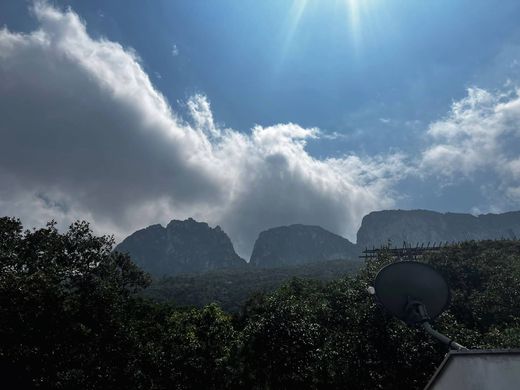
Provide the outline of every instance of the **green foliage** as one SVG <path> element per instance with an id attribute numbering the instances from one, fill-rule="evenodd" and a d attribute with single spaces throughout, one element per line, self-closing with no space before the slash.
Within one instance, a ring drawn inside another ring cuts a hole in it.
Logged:
<path id="1" fill-rule="evenodd" d="M 74 223 L 65 234 L 59 234 L 53 222 L 43 229 L 23 232 L 20 221 L 9 218 L 0 218 L 0 368 L 4 382 L 19 383 L 19 387 L 104 389 L 108 388 L 141 389 L 182 389 L 200 387 L 206 382 L 214 384 L 203 388 L 223 388 L 230 375 L 228 364 L 235 336 L 230 317 L 215 306 L 209 306 L 201 310 L 177 311 L 166 305 L 159 305 L 142 299 L 136 294 L 150 283 L 149 277 L 133 264 L 128 256 L 112 251 L 113 240 L 108 237 L 94 237 L 86 222 Z"/>
<path id="2" fill-rule="evenodd" d="M 30 378 L 33 385 L 45 387 L 67 387 L 74 385 L 83 387 L 114 386 L 114 378 L 132 377 L 137 351 L 132 349 L 132 329 L 128 326 L 130 297 L 132 293 L 148 284 L 148 278 L 124 255 L 111 253 L 112 239 L 107 237 L 94 237 L 86 223 L 74 223 L 66 234 L 59 234 L 52 222 L 43 229 L 23 232 L 20 222 L 14 219 L 2 218 L 0 224 L 0 341 L 2 368 L 12 368 L 9 373 L 22 382 Z"/>
<path id="3" fill-rule="evenodd" d="M 307 279 L 328 281 L 342 278 L 346 275 L 356 273 L 362 266 L 364 262 L 357 260 L 333 260 L 299 265 L 274 268 L 260 268 L 252 266 L 240 268 L 225 269 L 199 274 L 168 277 L 153 281 L 152 285 L 144 291 L 143 295 L 160 302 L 174 302 L 179 306 L 191 306 L 200 307 L 214 302 L 219 304 L 226 311 L 236 313 L 240 311 L 248 299 L 255 293 L 270 293 L 295 277 Z"/>
<path id="4" fill-rule="evenodd" d="M 13 381 L 20 387 L 50 388 L 123 389 L 368 389 L 422 389 L 448 350 L 418 329 L 413 329 L 390 317 L 366 292 L 380 268 L 392 260 L 383 253 L 377 261 L 370 261 L 355 275 L 332 281 L 292 279 L 270 294 L 255 294 L 243 305 L 239 314 L 228 315 L 216 303 L 200 308 L 180 308 L 176 305 L 143 299 L 141 291 L 150 281 L 125 255 L 113 252 L 111 238 L 93 236 L 87 223 L 74 223 L 66 233 L 60 234 L 52 223 L 43 229 L 24 232 L 19 221 L 0 217 L 0 365 L 4 382 Z M 515 241 L 467 242 L 429 255 L 423 259 L 444 274 L 452 288 L 453 302 L 449 310 L 439 317 L 435 327 L 467 346 L 491 348 L 511 348 L 520 346 L 520 244 Z"/>
<path id="5" fill-rule="evenodd" d="M 209 389 L 218 389 L 225 388 L 227 383 L 230 383 L 233 374 L 233 370 L 230 364 L 235 345 L 236 333 L 232 325 L 230 316 L 226 314 L 216 305 L 210 305 L 199 310 L 195 309 L 174 312 L 168 317 L 164 348 L 164 357 L 171 380 L 178 389 L 202 388 Z"/>
<path id="6" fill-rule="evenodd" d="M 366 288 L 373 283 L 377 271 L 392 260 L 384 253 L 375 261 L 369 261 L 357 275 L 323 285 L 309 282 L 294 281 L 262 300 L 257 298 L 254 305 L 246 305 L 246 319 L 242 334 L 246 377 L 251 378 L 249 387 L 277 389 L 295 387 L 304 389 L 337 388 L 361 389 L 372 388 L 396 389 L 423 388 L 446 353 L 446 348 L 419 330 L 406 327 L 403 323 L 390 317 L 366 292 Z M 518 241 L 485 241 L 464 243 L 427 256 L 424 260 L 444 274 L 452 287 L 453 303 L 450 309 L 438 318 L 437 328 L 467 346 L 487 348 L 511 348 L 520 346 L 520 316 L 518 296 L 520 292 L 520 249 Z"/>
<path id="7" fill-rule="evenodd" d="M 518 329 L 520 314 L 520 243 L 516 241 L 485 241 L 477 242 L 471 241 L 447 248 L 440 253 L 429 255 L 426 260 L 445 276 L 452 291 L 452 303 L 449 312 L 451 323 L 457 323 L 469 333 L 479 334 L 479 338 L 461 334 L 461 340 L 470 346 L 479 347 L 491 347 L 501 345 L 501 342 L 489 344 L 487 340 L 499 340 L 495 337 L 500 334 L 510 334 L 509 340 L 519 339 L 520 335 L 512 329 Z M 448 328 L 450 322 L 444 321 L 440 323 Z M 518 343 L 509 345 L 518 347 Z"/>
<path id="8" fill-rule="evenodd" d="M 316 310 L 320 305 L 322 300 L 320 286 L 312 282 L 295 279 L 270 296 L 254 311 L 250 310 L 245 327 L 242 332 L 242 358 L 245 364 L 245 376 L 248 380 L 248 387 L 305 388 L 316 382 L 317 369 L 320 365 L 321 355 L 319 349 L 325 338 L 319 323 L 319 314 Z"/>
<path id="9" fill-rule="evenodd" d="M 442 357 L 443 351 L 421 334 L 386 316 L 366 293 L 366 284 L 362 278 L 350 278 L 324 285 L 295 280 L 267 298 L 253 314 L 249 314 L 249 320 L 242 333 L 246 366 L 246 374 L 250 379 L 250 387 L 280 389 L 293 387 L 302 389 L 337 388 L 361 389 L 382 387 L 399 389 L 425 386 L 427 376 Z"/>

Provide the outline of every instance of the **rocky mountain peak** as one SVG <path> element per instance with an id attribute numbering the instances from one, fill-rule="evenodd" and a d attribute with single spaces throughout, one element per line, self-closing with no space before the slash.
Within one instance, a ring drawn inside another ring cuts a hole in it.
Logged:
<path id="1" fill-rule="evenodd" d="M 227 234 L 219 227 L 211 228 L 206 222 L 198 222 L 191 218 L 183 221 L 173 219 L 165 228 L 160 225 L 153 225 L 137 231 L 125 239 L 116 247 L 117 251 L 129 253 L 132 258 L 141 268 L 155 276 L 172 275 L 203 272 L 223 268 L 240 267 L 246 264 L 244 260 L 237 255 Z"/>
<path id="2" fill-rule="evenodd" d="M 298 224 L 278 227 L 261 232 L 255 243 L 250 262 L 253 265 L 259 267 L 273 267 L 287 265 L 292 265 L 323 261 L 356 258 L 358 254 L 356 246 L 346 239 L 330 232 L 318 226 L 313 226 Z"/>

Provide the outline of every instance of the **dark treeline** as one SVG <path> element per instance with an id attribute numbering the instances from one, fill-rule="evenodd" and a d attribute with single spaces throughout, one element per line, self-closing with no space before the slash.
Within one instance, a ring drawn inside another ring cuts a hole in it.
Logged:
<path id="1" fill-rule="evenodd" d="M 423 388 L 446 352 L 445 347 L 430 339 L 419 330 L 408 328 L 378 307 L 366 291 L 379 268 L 391 260 L 383 254 L 376 260 L 368 262 L 357 274 L 329 282 L 294 279 L 270 294 L 256 294 L 236 314 L 228 314 L 216 305 L 185 309 L 143 298 L 141 293 L 150 283 L 148 276 L 135 266 L 127 256 L 113 251 L 111 238 L 94 236 L 85 222 L 76 223 L 63 235 L 51 224 L 42 229 L 24 232 L 19 220 L 0 218 L 0 362 L 2 383 L 15 383 L 17 388 L 122 389 L 407 389 Z M 452 288 L 452 306 L 437 320 L 436 327 L 466 346 L 492 348 L 520 346 L 520 244 L 515 241 L 468 242 L 447 248 L 424 259 L 443 274 Z"/>
<path id="2" fill-rule="evenodd" d="M 143 292 L 143 295 L 159 302 L 171 302 L 178 306 L 186 306 L 201 307 L 211 303 L 217 303 L 223 310 L 233 313 L 238 313 L 250 297 L 256 293 L 269 293 L 275 290 L 288 281 L 294 278 L 327 281 L 337 280 L 347 275 L 356 273 L 362 266 L 364 262 L 360 260 L 332 260 L 271 268 L 249 267 L 221 269 L 198 274 L 169 276 L 154 280 Z"/>

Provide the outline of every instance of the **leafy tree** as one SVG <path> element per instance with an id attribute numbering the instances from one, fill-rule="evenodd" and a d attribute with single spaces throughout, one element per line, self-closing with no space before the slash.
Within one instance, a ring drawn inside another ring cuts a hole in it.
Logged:
<path id="1" fill-rule="evenodd" d="M 179 306 L 189 306 L 202 307 L 210 303 L 217 303 L 226 311 L 236 313 L 240 312 L 242 308 L 250 297 L 258 292 L 269 293 L 274 291 L 295 277 L 305 279 L 328 281 L 340 279 L 349 274 L 355 274 L 363 265 L 363 261 L 355 260 L 335 260 L 273 268 L 246 267 L 215 270 L 201 274 L 181 275 L 154 280 L 151 286 L 144 291 L 145 296 L 160 302 L 173 302 Z"/>
<path id="2" fill-rule="evenodd" d="M 357 274 L 329 282 L 293 279 L 272 293 L 253 295 L 238 314 L 230 315 L 214 304 L 199 308 L 179 308 L 173 303 L 155 303 L 140 297 L 150 280 L 127 256 L 112 251 L 112 238 L 93 236 L 87 222 L 77 222 L 61 235 L 52 222 L 42 229 L 24 232 L 19 220 L 0 217 L 0 368 L 4 383 L 17 383 L 19 388 L 152 389 L 367 389 L 418 389 L 424 386 L 448 350 L 419 329 L 410 329 L 384 311 L 366 291 L 380 268 L 393 260 L 383 252 L 377 260 L 367 262 Z M 452 290 L 452 307 L 438 318 L 436 327 L 466 346 L 489 348 L 520 346 L 520 243 L 516 241 L 484 241 L 463 243 L 428 255 L 422 260 L 430 264 L 445 276 Z"/>
<path id="3" fill-rule="evenodd" d="M 130 320 L 132 313 L 129 309 L 134 303 L 133 293 L 149 284 L 148 277 L 132 263 L 128 256 L 112 252 L 112 239 L 108 237 L 95 237 L 86 222 L 75 222 L 65 234 L 60 234 L 52 221 L 46 228 L 23 232 L 21 221 L 10 218 L 0 218 L 0 357 L 4 378 L 28 382 L 33 386 L 58 388 L 79 387 L 86 388 L 113 387 L 133 381 L 135 374 L 136 358 L 139 354 Z"/>
<path id="4" fill-rule="evenodd" d="M 167 323 L 163 353 L 164 353 L 165 370 L 168 374 L 168 379 L 176 389 L 222 389 L 232 382 L 232 376 L 235 372 L 232 360 L 235 347 L 236 333 L 232 325 L 231 317 L 222 311 L 218 306 L 213 304 L 200 309 L 192 309 L 184 311 L 179 310 L 170 314 Z"/>
<path id="5" fill-rule="evenodd" d="M 316 382 L 321 364 L 320 346 L 324 343 L 325 331 L 320 325 L 316 309 L 321 303 L 320 284 L 313 282 L 295 279 L 270 296 L 255 311 L 250 308 L 247 324 L 242 332 L 242 349 L 244 364 L 244 379 L 249 387 L 262 388 L 312 388 Z"/>
<path id="6" fill-rule="evenodd" d="M 274 389 L 291 388 L 326 389 L 347 388 L 352 389 L 383 388 L 388 389 L 423 388 L 448 349 L 418 329 L 409 328 L 385 312 L 365 290 L 373 282 L 378 270 L 393 260 L 383 251 L 379 258 L 369 262 L 356 276 L 322 285 L 310 282 L 294 281 L 263 299 L 257 298 L 247 306 L 241 324 L 245 324 L 242 332 L 243 346 L 244 376 L 251 378 L 250 387 Z M 518 241 L 485 241 L 463 243 L 426 256 L 423 261 L 428 262 L 446 277 L 452 289 L 453 303 L 448 311 L 440 316 L 436 325 L 438 329 L 470 347 L 518 347 L 520 340 L 520 302 L 517 298 L 520 293 L 520 249 Z"/>

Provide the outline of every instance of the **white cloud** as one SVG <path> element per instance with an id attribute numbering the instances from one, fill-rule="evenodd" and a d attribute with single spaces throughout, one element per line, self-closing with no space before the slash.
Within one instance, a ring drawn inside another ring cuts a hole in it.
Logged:
<path id="1" fill-rule="evenodd" d="M 470 88 L 466 98 L 453 103 L 450 114 L 445 118 L 430 125 L 428 131 L 432 144 L 422 155 L 421 171 L 426 174 L 435 174 L 448 179 L 463 176 L 469 178 L 479 175 L 487 175 L 498 181 L 493 191 L 496 198 L 505 197 L 515 203 L 520 199 L 517 195 L 520 184 L 520 98 L 518 90 L 512 90 L 506 93 L 502 92 L 491 92 L 476 88 Z"/>
<path id="2" fill-rule="evenodd" d="M 187 104 L 188 111 L 190 115 L 194 122 L 194 127 L 202 131 L 208 138 L 212 138 L 217 139 L 221 137 L 221 132 L 214 122 L 213 115 L 209 102 L 205 96 L 200 94 L 196 94 L 190 98 Z"/>
<path id="3" fill-rule="evenodd" d="M 240 253 L 247 256 L 258 233 L 268 227 L 296 222 L 320 225 L 352 239 L 363 215 L 372 210 L 393 206 L 392 184 L 407 172 L 400 155 L 387 158 L 361 158 L 357 156 L 321 160 L 311 157 L 305 150 L 306 140 L 320 136 L 319 129 L 306 129 L 291 123 L 268 127 L 256 126 L 249 135 L 215 125 L 208 100 L 202 95 L 195 96 L 187 103 L 193 124 L 180 120 L 143 70 L 136 54 L 114 42 L 90 37 L 78 16 L 72 11 L 63 12 L 39 1 L 33 8 L 40 25 L 38 30 L 28 34 L 0 30 L 0 190 L 0 214 L 20 216 L 28 225 L 39 225 L 52 218 L 68 223 L 77 217 L 91 220 L 99 232 L 116 233 L 117 239 L 145 225 L 191 216 L 222 226 L 230 235 Z"/>

